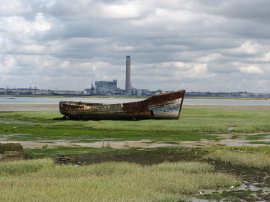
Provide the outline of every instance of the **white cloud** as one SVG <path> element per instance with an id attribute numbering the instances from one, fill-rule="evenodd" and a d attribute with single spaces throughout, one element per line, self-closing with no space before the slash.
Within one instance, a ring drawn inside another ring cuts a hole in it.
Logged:
<path id="1" fill-rule="evenodd" d="M 40 32 L 49 31 L 51 28 L 51 23 L 46 19 L 42 13 L 38 13 L 33 21 L 30 21 L 20 16 L 4 17 L 0 18 L 0 20 L 1 26 L 5 28 L 3 32 L 1 33 L 6 33 L 7 35 L 11 34 L 10 35 L 9 37 L 13 37 L 13 38 L 13 40 L 17 38 L 14 38 L 15 37 L 19 38 L 23 38 L 23 39 L 32 37 L 36 34 Z"/>
<path id="2" fill-rule="evenodd" d="M 218 53 L 211 53 L 205 56 L 200 57 L 198 60 L 198 61 L 203 62 L 207 62 L 205 63 L 212 62 L 221 58 L 222 58 L 222 55 Z"/>
<path id="3" fill-rule="evenodd" d="M 32 24 L 32 25 L 36 31 L 41 32 L 50 30 L 52 25 L 51 24 L 47 19 L 46 21 L 46 19 L 42 13 L 38 13 L 35 17 L 35 19 L 33 23 Z"/>
<path id="4" fill-rule="evenodd" d="M 16 62 L 16 60 L 11 56 L 6 56 L 1 59 L 3 60 L 0 60 L 0 72 L 2 72 L 2 74 L 5 73 L 3 74 L 11 72 L 13 67 L 15 66 Z"/>
<path id="5" fill-rule="evenodd" d="M 181 70 L 188 70 L 191 66 L 191 64 L 186 63 L 178 61 L 172 61 L 170 62 L 165 62 L 154 64 L 148 64 L 149 67 L 157 69 L 165 69 L 170 70 L 174 69 Z"/>
<path id="6" fill-rule="evenodd" d="M 263 54 L 262 55 L 259 59 L 260 61 L 265 62 L 270 62 L 270 52 L 267 52 Z"/>
<path id="7" fill-rule="evenodd" d="M 131 3 L 115 4 L 102 4 L 100 5 L 101 17 L 115 18 L 117 19 L 136 18 L 140 16 L 140 10 L 141 10 L 140 6 L 132 2 Z"/>
<path id="8" fill-rule="evenodd" d="M 263 72 L 261 68 L 255 65 L 252 65 L 248 66 L 240 67 L 240 71 L 244 73 L 253 74 L 262 74 Z"/>
<path id="9" fill-rule="evenodd" d="M 167 62 L 155 64 L 148 64 L 149 67 L 151 67 L 152 71 L 159 71 L 161 75 L 162 71 L 163 72 L 163 76 L 166 75 L 169 77 L 170 74 L 171 79 L 182 78 L 187 78 L 185 79 L 194 78 L 208 78 L 214 76 L 214 73 L 210 73 L 209 71 L 206 63 L 187 63 L 181 62 L 174 61 L 170 62 Z"/>
<path id="10" fill-rule="evenodd" d="M 20 47 L 17 48 L 18 52 L 29 54 L 41 54 L 45 51 L 45 47 L 43 45 L 35 44 L 27 44 L 25 45 L 24 45 Z"/>
<path id="11" fill-rule="evenodd" d="M 188 77 L 195 78 L 209 78 L 214 76 L 214 74 L 209 72 L 207 66 L 207 64 L 203 63 L 205 64 L 194 64 L 194 65 L 191 69 L 186 72 Z"/>
<path id="12" fill-rule="evenodd" d="M 11 16 L 15 15 L 26 14 L 26 13 L 31 12 L 31 8 L 28 2 L 27 1 L 13 0 L 12 1 L 0 0 L 0 16 Z"/>
<path id="13" fill-rule="evenodd" d="M 268 47 L 265 46 L 265 45 L 257 43 L 257 42 L 250 41 L 246 41 L 244 42 L 243 42 L 239 48 L 235 49 L 235 52 L 238 53 L 254 54 L 258 54 L 266 50 Z"/>

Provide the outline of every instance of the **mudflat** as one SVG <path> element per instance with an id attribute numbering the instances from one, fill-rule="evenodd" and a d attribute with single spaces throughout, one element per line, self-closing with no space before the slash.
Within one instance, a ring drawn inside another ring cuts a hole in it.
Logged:
<path id="1" fill-rule="evenodd" d="M 231 110 L 270 110 L 270 106 L 249 106 L 233 105 L 184 105 L 185 108 L 192 109 L 197 109 L 195 108 L 202 109 L 214 109 Z"/>
<path id="2" fill-rule="evenodd" d="M 58 104 L 0 104 L 0 111 L 54 111 L 58 110 Z"/>

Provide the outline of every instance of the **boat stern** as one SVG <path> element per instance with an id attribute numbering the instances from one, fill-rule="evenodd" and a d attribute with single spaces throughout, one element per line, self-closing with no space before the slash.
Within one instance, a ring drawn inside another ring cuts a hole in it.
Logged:
<path id="1" fill-rule="evenodd" d="M 178 119 L 180 115 L 182 103 L 183 102 L 183 98 L 177 98 L 179 99 L 174 99 L 176 100 L 166 102 L 159 105 L 149 105 L 149 111 L 152 117 L 156 119 Z"/>

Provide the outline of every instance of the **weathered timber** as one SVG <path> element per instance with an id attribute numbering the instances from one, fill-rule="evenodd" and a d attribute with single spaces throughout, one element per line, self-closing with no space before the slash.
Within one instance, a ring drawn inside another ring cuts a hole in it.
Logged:
<path id="1" fill-rule="evenodd" d="M 90 103 L 81 102 L 65 101 L 59 101 L 59 107 L 60 113 L 64 115 L 64 119 L 67 117 L 71 119 L 88 120 L 123 120 L 127 119 L 131 120 L 154 119 L 178 119 L 180 115 L 185 93 L 185 90 L 181 90 L 179 91 L 173 92 L 155 95 L 149 98 L 142 101 L 134 102 L 119 104 L 112 104 Z"/>

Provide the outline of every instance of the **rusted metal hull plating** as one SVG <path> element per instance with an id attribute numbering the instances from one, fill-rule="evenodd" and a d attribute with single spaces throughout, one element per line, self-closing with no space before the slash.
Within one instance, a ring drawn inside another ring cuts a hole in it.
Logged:
<path id="1" fill-rule="evenodd" d="M 156 95 L 142 101 L 119 104 L 110 104 L 90 103 L 67 101 L 59 101 L 59 107 L 60 113 L 67 117 L 71 119 L 88 120 L 119 120 L 128 119 L 132 120 L 153 119 L 178 119 L 180 115 L 181 110 L 184 98 L 185 90 L 178 91 Z"/>

